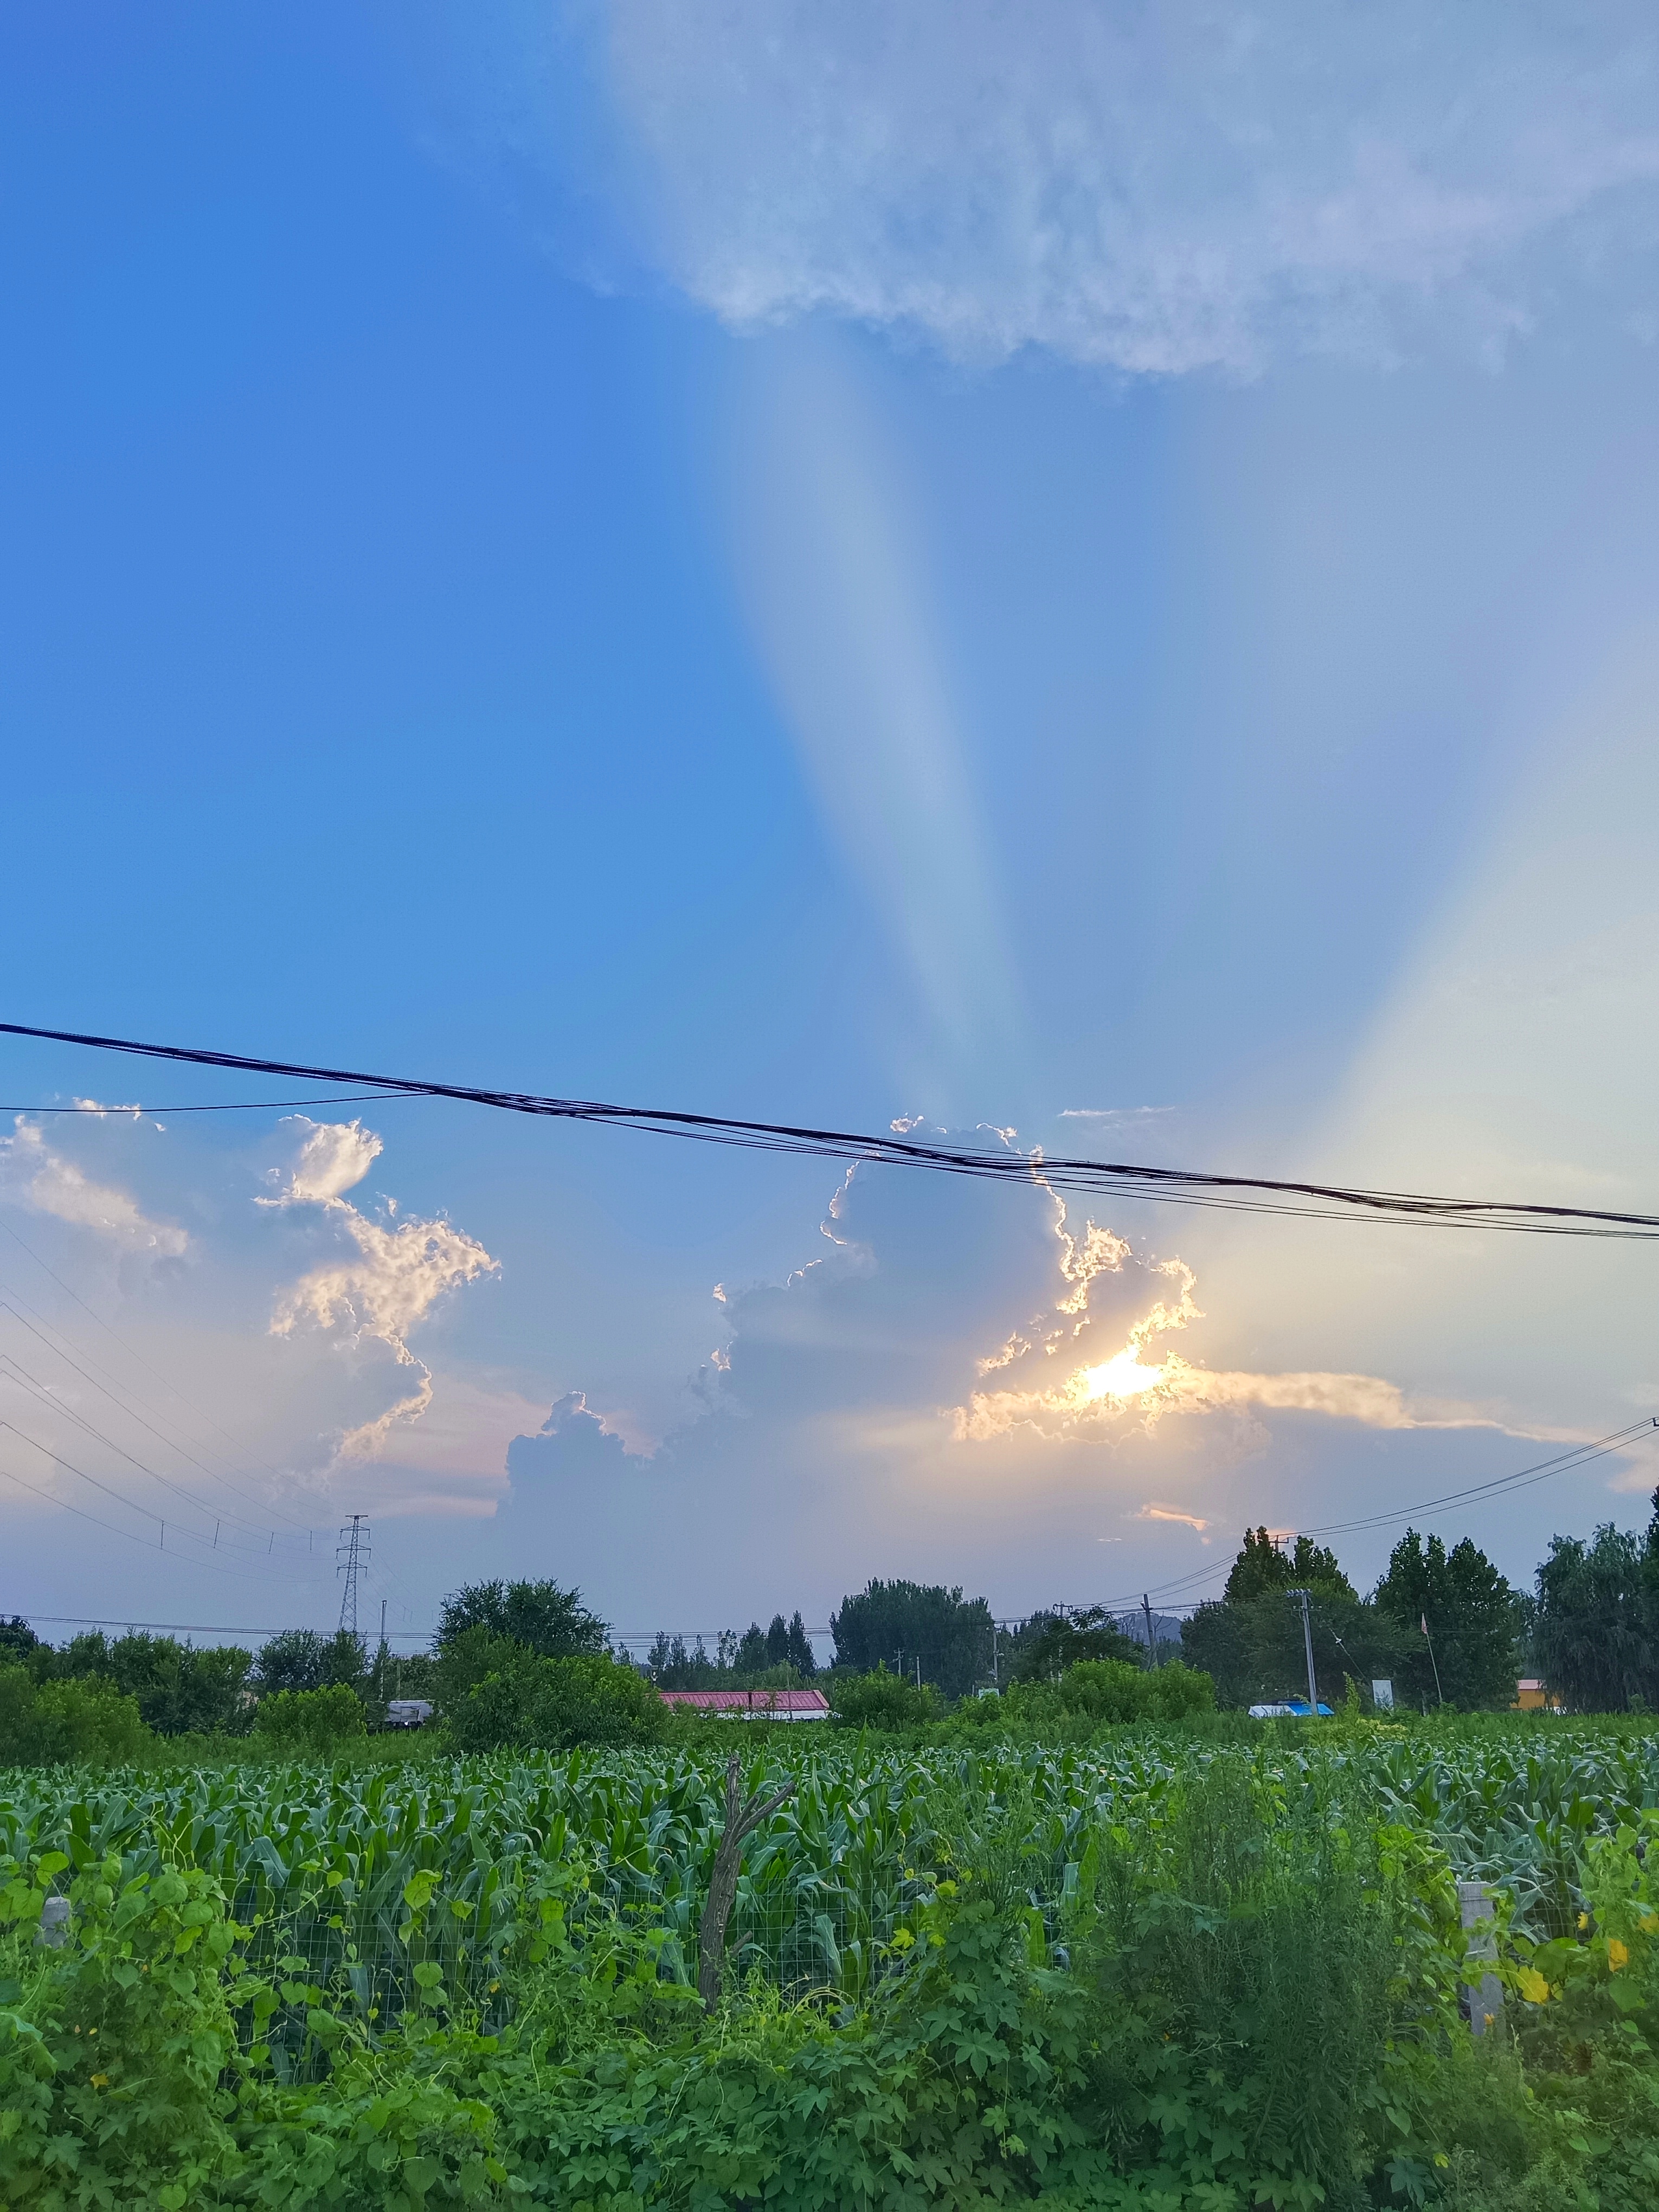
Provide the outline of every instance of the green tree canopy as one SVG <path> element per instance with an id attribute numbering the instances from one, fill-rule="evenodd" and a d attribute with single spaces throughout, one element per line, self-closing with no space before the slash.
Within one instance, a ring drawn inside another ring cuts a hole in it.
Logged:
<path id="1" fill-rule="evenodd" d="M 1244 1532 L 1243 1546 L 1229 1576 L 1222 1602 L 1240 1603 L 1296 1587 L 1322 1587 L 1353 1600 L 1358 1595 L 1341 1568 L 1334 1552 L 1298 1534 L 1288 1550 L 1263 1527 Z"/>
<path id="2" fill-rule="evenodd" d="M 1626 1711 L 1635 1699 L 1659 1707 L 1659 1491 L 1655 1491 L 1653 1519 L 1643 1537 L 1604 1523 L 1589 1540 L 1557 1536 L 1537 1573 L 1537 1600 L 1534 1609 L 1533 1644 L 1536 1662 L 1548 1682 L 1572 1710 Z"/>
<path id="3" fill-rule="evenodd" d="M 255 1663 L 252 1652 L 237 1645 L 197 1647 L 168 1636 L 133 1631 L 112 1639 L 98 1630 L 76 1636 L 51 1658 L 51 1675 L 59 1680 L 100 1679 L 112 1683 L 120 1694 L 136 1698 L 145 1726 L 162 1735 L 240 1732 L 248 1720 L 247 1691 Z"/>
<path id="4" fill-rule="evenodd" d="M 990 1671 L 994 1623 L 985 1598 L 965 1600 L 962 1589 L 873 1578 L 863 1592 L 846 1597 L 831 1619 L 837 1666 L 867 1673 L 881 1664 L 912 1677 L 918 1660 L 922 1678 L 950 1696 L 961 1695 Z"/>
<path id="5" fill-rule="evenodd" d="M 1396 1687 L 1414 1704 L 1435 1700 L 1437 1694 L 1461 1709 L 1506 1708 L 1514 1703 L 1518 1664 L 1516 1594 L 1486 1555 L 1467 1537 L 1449 1552 L 1440 1536 L 1424 1539 L 1410 1528 L 1392 1552 L 1388 1568 L 1375 1593 L 1376 1604 L 1402 1632 L 1395 1670 Z"/>
<path id="6" fill-rule="evenodd" d="M 1079 1662 L 1115 1661 L 1144 1667 L 1148 1655 L 1143 1646 L 1122 1632 L 1114 1618 L 1101 1607 L 1065 1612 L 1042 1611 L 1028 1619 L 1012 1638 L 1009 1680 L 1024 1682 L 1050 1680 Z"/>
<path id="7" fill-rule="evenodd" d="M 507 1636 L 538 1656 L 549 1658 L 602 1653 L 606 1650 L 609 1626 L 582 1604 L 580 1589 L 562 1587 L 553 1581 L 495 1581 L 464 1585 L 441 1603 L 436 1644 L 440 1651 L 466 1632 L 482 1627 L 496 1636 Z"/>

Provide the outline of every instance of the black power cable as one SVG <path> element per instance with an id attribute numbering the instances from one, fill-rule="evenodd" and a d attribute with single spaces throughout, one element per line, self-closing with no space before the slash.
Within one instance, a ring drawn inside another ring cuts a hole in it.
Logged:
<path id="1" fill-rule="evenodd" d="M 881 1136 L 509 1091 L 299 1064 L 271 1059 L 0 1023 L 1 1033 L 170 1061 L 371 1089 L 378 1094 L 439 1097 L 536 1116 L 617 1125 L 726 1146 L 812 1157 L 902 1165 L 1001 1182 L 1041 1182 L 1051 1188 L 1253 1212 L 1643 1241 L 1659 1240 L 1659 1215 L 1518 1201 L 1474 1200 L 1076 1158 L 1048 1158 L 1011 1150 L 925 1145 L 896 1135 Z"/>

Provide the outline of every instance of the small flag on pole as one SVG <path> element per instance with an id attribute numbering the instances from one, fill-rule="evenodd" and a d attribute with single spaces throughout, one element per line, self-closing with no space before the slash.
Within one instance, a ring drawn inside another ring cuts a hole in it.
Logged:
<path id="1" fill-rule="evenodd" d="M 1429 1634 L 1426 1621 L 1425 1613 L 1419 1615 L 1421 1632 L 1426 1638 Z"/>

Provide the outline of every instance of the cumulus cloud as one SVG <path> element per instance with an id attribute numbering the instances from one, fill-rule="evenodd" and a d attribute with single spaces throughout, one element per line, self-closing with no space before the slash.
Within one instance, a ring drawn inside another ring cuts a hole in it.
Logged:
<path id="1" fill-rule="evenodd" d="M 975 1363 L 980 1375 L 1010 1371 L 1015 1386 L 975 1391 L 951 1412 L 952 1433 L 958 1442 L 979 1443 L 1022 1428 L 1052 1440 L 1085 1431 L 1101 1432 L 1129 1416 L 1149 1429 L 1168 1413 L 1242 1413 L 1255 1408 L 1312 1413 L 1381 1428 L 1496 1425 L 1474 1408 L 1412 1404 L 1395 1383 L 1363 1374 L 1215 1372 L 1194 1364 L 1173 1350 L 1149 1361 L 1145 1355 L 1157 1340 L 1204 1317 L 1194 1300 L 1194 1274 L 1181 1260 L 1139 1261 L 1127 1241 L 1090 1220 L 1079 1239 L 1068 1226 L 1066 1208 L 1057 1193 L 1052 1193 L 1059 1273 L 1069 1288 L 1049 1310 Z M 1094 1328 L 1090 1300 L 1097 1281 L 1118 1277 L 1146 1307 L 1125 1330 L 1121 1346 L 1102 1359 L 1079 1356 L 1079 1341 Z M 1067 1370 L 1058 1376 L 1030 1371 L 1061 1359 Z"/>
<path id="2" fill-rule="evenodd" d="M 398 1365 L 418 1370 L 416 1388 L 377 1417 L 349 1431 L 340 1442 L 343 1457 L 372 1457 L 398 1425 L 418 1419 L 433 1401 L 431 1370 L 411 1352 L 406 1339 L 441 1297 L 498 1267 L 482 1244 L 442 1219 L 398 1218 L 395 1200 L 384 1201 L 384 1220 L 373 1219 L 343 1195 L 362 1179 L 382 1148 L 380 1138 L 357 1122 L 320 1126 L 297 1115 L 295 1125 L 304 1133 L 294 1159 L 274 1176 L 278 1189 L 255 1202 L 270 1207 L 320 1207 L 337 1241 L 336 1251 L 279 1295 L 270 1326 L 273 1335 L 289 1336 L 307 1322 L 325 1331 L 343 1326 L 355 1339 L 374 1338 L 388 1347 Z"/>
<path id="3" fill-rule="evenodd" d="M 295 1116 L 296 1121 L 307 1130 L 293 1162 L 270 1170 L 270 1179 L 277 1187 L 275 1194 L 257 1198 L 255 1203 L 272 1207 L 306 1203 L 329 1206 L 362 1180 L 383 1149 L 383 1139 L 355 1120 L 348 1123 L 316 1125 Z"/>
<path id="4" fill-rule="evenodd" d="M 732 324 L 750 326 L 821 312 L 920 331 L 955 356 L 997 359 L 1030 343 L 1134 374 L 1254 370 L 1285 347 L 1389 351 L 1422 309 L 1455 292 L 1488 339 L 1524 322 L 1549 277 L 1531 264 L 1554 252 L 1580 268 L 1654 239 L 1659 149 L 1659 30 L 1650 9 L 1619 0 L 1570 9 L 1534 0 L 1474 0 L 1456 10 L 1416 0 L 1385 9 L 1173 0 L 1155 9 L 1069 0 L 1008 9 L 992 0 L 921 0 L 900 10 L 859 0 L 828 10 L 798 0 L 734 0 L 711 10 L 645 0 L 607 15 L 606 81 L 642 174 L 636 183 L 656 258 L 685 291 Z"/>
<path id="5" fill-rule="evenodd" d="M 39 1125 L 18 1116 L 12 1136 L 0 1139 L 0 1195 L 72 1225 L 92 1230 L 124 1249 L 168 1257 L 179 1257 L 190 1248 L 187 1232 L 180 1227 L 149 1218 L 130 1193 L 89 1178 L 76 1164 L 49 1146 Z"/>
<path id="6" fill-rule="evenodd" d="M 825 1607 L 872 1573 L 994 1584 L 1001 1607 L 1048 1601 L 1062 1590 L 1085 1602 L 1115 1594 L 1092 1583 L 1103 1506 L 1151 1566 L 1214 1528 L 1296 1516 L 1329 1518 L 1328 1492 L 1363 1475 L 1369 1496 L 1422 1496 L 1420 1428 L 1480 1420 L 1469 1409 L 1425 1404 L 1389 1381 L 1361 1375 L 1213 1372 L 1169 1352 L 1169 1337 L 1201 1324 L 1192 1272 L 1178 1259 L 1146 1258 L 1103 1224 L 1068 1221 L 1058 1196 L 1044 1189 L 974 1191 L 900 1170 L 860 1166 L 838 1192 L 832 1241 L 817 1261 L 772 1282 L 723 1285 L 716 1304 L 724 1358 L 697 1378 L 696 1408 L 646 1452 L 627 1448 L 625 1416 L 571 1395 L 510 1448 L 501 1540 L 545 1572 L 582 1582 L 628 1630 L 728 1626 L 714 1605 L 772 1608 L 786 1592 Z M 1457 1463 L 1485 1473 L 1503 1432 L 1472 1426 Z"/>

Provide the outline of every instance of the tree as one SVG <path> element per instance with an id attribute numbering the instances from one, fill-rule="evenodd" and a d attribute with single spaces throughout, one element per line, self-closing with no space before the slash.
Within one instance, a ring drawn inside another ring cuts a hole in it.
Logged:
<path id="1" fill-rule="evenodd" d="M 1375 1602 L 1401 1632 L 1395 1684 L 1415 1704 L 1438 1698 L 1466 1711 L 1512 1705 L 1518 1665 L 1516 1594 L 1486 1556 L 1467 1537 L 1449 1552 L 1438 1535 L 1424 1540 L 1410 1528 L 1390 1555 L 1389 1566 L 1375 1593 Z"/>
<path id="2" fill-rule="evenodd" d="M 1244 1532 L 1243 1544 L 1231 1571 L 1221 1602 L 1240 1603 L 1297 1587 L 1320 1586 L 1356 1600 L 1358 1595 L 1331 1550 L 1316 1545 L 1306 1535 L 1298 1534 L 1288 1553 L 1263 1527 Z"/>
<path id="3" fill-rule="evenodd" d="M 40 1647 L 40 1640 L 27 1620 L 18 1614 L 0 1620 L 0 1662 L 7 1657 L 22 1659 Z"/>
<path id="4" fill-rule="evenodd" d="M 254 1664 L 253 1654 L 239 1645 L 197 1647 L 167 1636 L 132 1631 L 111 1640 L 99 1630 L 77 1636 L 53 1656 L 52 1674 L 61 1680 L 106 1679 L 121 1693 L 137 1699 L 145 1725 L 162 1735 L 239 1733 L 246 1724 L 248 1702 L 246 1693 Z"/>
<path id="5" fill-rule="evenodd" d="M 60 1679 L 37 1686 L 24 1667 L 0 1662 L 0 1764 L 44 1765 L 73 1762 L 111 1763 L 138 1757 L 153 1741 L 135 1701 L 105 1678 Z"/>
<path id="6" fill-rule="evenodd" d="M 252 1728 L 256 1740 L 273 1750 L 293 1755 L 329 1756 L 347 1744 L 364 1739 L 368 1732 L 363 1702 L 347 1684 L 336 1684 L 308 1690 L 280 1692 L 261 1699 Z"/>
<path id="7" fill-rule="evenodd" d="M 254 1662 L 253 1680 L 262 1697 L 289 1691 L 309 1691 L 325 1686 L 328 1641 L 316 1630 L 296 1629 L 280 1632 L 265 1641 Z"/>
<path id="8" fill-rule="evenodd" d="M 1659 1491 L 1655 1491 L 1653 1519 L 1644 1536 L 1620 1531 L 1611 1523 L 1599 1527 L 1589 1541 L 1557 1536 L 1539 1570 L 1531 1638 L 1535 1660 L 1551 1686 L 1577 1711 L 1623 1711 L 1636 1699 L 1659 1706 Z"/>
<path id="9" fill-rule="evenodd" d="M 1346 1680 L 1392 1674 L 1401 1633 L 1393 1620 L 1359 1598 L 1333 1552 L 1303 1534 L 1288 1549 L 1275 1542 L 1264 1526 L 1247 1531 L 1221 1601 L 1201 1604 L 1182 1628 L 1182 1653 L 1188 1663 L 1212 1676 L 1218 1704 L 1232 1708 L 1307 1693 L 1306 1656 L 1300 1603 L 1291 1593 L 1301 1588 L 1310 1591 L 1309 1621 L 1319 1695 L 1334 1705 L 1344 1693 Z"/>
<path id="10" fill-rule="evenodd" d="M 785 1659 L 804 1680 L 811 1678 L 817 1671 L 817 1662 L 804 1625 L 801 1613 L 797 1609 L 788 1623 Z"/>
<path id="11" fill-rule="evenodd" d="M 922 1679 L 952 1697 L 962 1694 L 990 1669 L 994 1623 L 985 1598 L 965 1601 L 961 1589 L 872 1579 L 864 1592 L 843 1599 L 840 1610 L 830 1616 L 837 1664 L 866 1673 L 883 1664 L 912 1675 L 919 1660 Z"/>
<path id="12" fill-rule="evenodd" d="M 494 1638 L 495 1665 L 447 1708 L 455 1742 L 465 1751 L 482 1751 L 503 1747 L 563 1750 L 583 1747 L 617 1747 L 658 1741 L 665 1732 L 668 1713 L 659 1696 L 639 1670 L 600 1651 L 544 1659 L 508 1638 Z"/>
<path id="13" fill-rule="evenodd" d="M 1148 1657 L 1142 1646 L 1123 1633 L 1112 1616 L 1099 1607 L 1069 1612 L 1042 1611 L 1025 1620 L 1012 1639 L 1010 1679 L 1018 1681 L 1050 1680 L 1079 1662 L 1111 1661 L 1145 1666 Z"/>
<path id="14" fill-rule="evenodd" d="M 883 1664 L 870 1671 L 838 1676 L 831 1684 L 829 1695 L 833 1721 L 839 1726 L 888 1732 L 921 1726 L 939 1716 L 939 1700 L 931 1684 L 918 1687 L 913 1680 L 889 1671 Z"/>
<path id="15" fill-rule="evenodd" d="M 583 1605 L 579 1588 L 563 1588 L 552 1581 L 496 1581 L 466 1585 L 446 1597 L 441 1603 L 436 1644 L 440 1651 L 467 1631 L 483 1627 L 497 1636 L 507 1636 L 542 1658 L 605 1653 L 609 1638 L 609 1626 Z"/>

